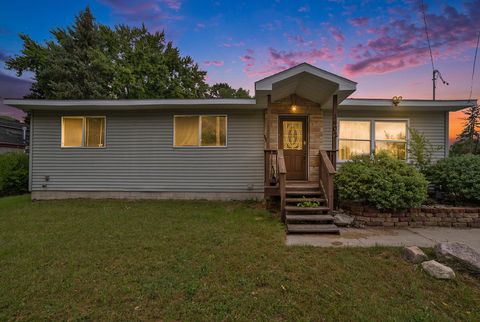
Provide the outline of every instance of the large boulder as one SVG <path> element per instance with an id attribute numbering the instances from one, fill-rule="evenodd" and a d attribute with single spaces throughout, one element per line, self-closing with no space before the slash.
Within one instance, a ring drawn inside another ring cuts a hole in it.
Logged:
<path id="1" fill-rule="evenodd" d="M 337 226 L 346 227 L 344 226 L 349 226 L 353 223 L 354 219 L 354 217 L 348 215 L 341 211 L 339 211 L 334 214 L 334 222 Z"/>
<path id="2" fill-rule="evenodd" d="M 410 262 L 414 264 L 418 264 L 423 262 L 427 260 L 427 256 L 419 247 L 415 246 L 404 247 L 404 255 L 406 259 Z"/>
<path id="3" fill-rule="evenodd" d="M 430 275 L 438 279 L 451 279 L 455 278 L 455 274 L 453 270 L 449 267 L 442 264 L 434 260 L 429 260 L 431 261 L 426 261 L 421 264 L 423 269 Z"/>
<path id="4" fill-rule="evenodd" d="M 440 243 L 435 246 L 435 252 L 437 257 L 440 261 L 450 263 L 456 267 L 456 268 L 466 270 L 476 274 L 480 274 L 480 254 L 474 249 L 467 245 L 463 243 L 455 242 L 443 242 L 445 243 Z"/>

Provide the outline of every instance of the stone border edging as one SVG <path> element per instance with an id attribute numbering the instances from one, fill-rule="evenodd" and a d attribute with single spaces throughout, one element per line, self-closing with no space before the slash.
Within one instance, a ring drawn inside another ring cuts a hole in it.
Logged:
<path id="1" fill-rule="evenodd" d="M 348 214 L 354 217 L 354 223 L 367 226 L 388 227 L 414 227 L 437 226 L 441 227 L 470 228 L 480 228 L 480 207 L 421 206 L 420 208 L 414 208 L 398 211 L 382 211 L 374 208 L 352 204 L 346 204 L 341 206 Z"/>

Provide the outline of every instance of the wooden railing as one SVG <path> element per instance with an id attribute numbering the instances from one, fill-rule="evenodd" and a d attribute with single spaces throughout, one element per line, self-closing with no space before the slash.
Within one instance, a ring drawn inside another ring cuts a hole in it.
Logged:
<path id="1" fill-rule="evenodd" d="M 332 150 L 327 150 L 326 152 L 328 157 L 330 160 L 335 170 L 336 170 L 336 152 L 338 151 Z"/>
<path id="2" fill-rule="evenodd" d="M 277 170 L 277 150 L 270 149 L 266 149 L 265 151 L 264 149 L 265 172 L 264 177 L 265 182 L 265 186 L 272 186 L 276 185 L 278 181 Z"/>
<path id="3" fill-rule="evenodd" d="M 334 177 L 336 172 L 330 157 L 327 153 L 327 151 L 321 150 L 319 154 L 320 161 L 319 166 L 319 175 L 320 185 L 323 190 L 325 196 L 326 202 L 330 210 L 330 214 L 334 208 Z"/>
<path id="4" fill-rule="evenodd" d="M 285 222 L 285 218 L 286 212 L 285 214 L 286 198 L 286 175 L 287 173 L 285 164 L 284 153 L 282 149 L 279 149 L 277 155 L 277 168 L 278 176 L 279 188 L 280 198 L 281 212 L 281 216 L 282 222 Z"/>

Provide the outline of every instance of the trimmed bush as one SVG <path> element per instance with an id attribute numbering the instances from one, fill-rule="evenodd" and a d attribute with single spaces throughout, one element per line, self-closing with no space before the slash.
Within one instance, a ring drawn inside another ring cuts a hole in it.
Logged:
<path id="1" fill-rule="evenodd" d="M 457 203 L 480 203 L 480 155 L 470 155 L 455 156 L 449 157 L 439 161 L 428 170 L 427 175 L 430 182 L 434 184 L 443 194 L 446 201 Z"/>
<path id="2" fill-rule="evenodd" d="M 380 153 L 373 159 L 366 157 L 357 157 L 341 166 L 335 180 L 341 200 L 360 202 L 379 209 L 402 209 L 420 206 L 427 198 L 427 181 L 423 175 L 416 169 L 412 166 L 385 153 Z"/>
<path id="3" fill-rule="evenodd" d="M 22 194 L 28 192 L 28 182 L 29 164 L 28 157 L 25 153 L 19 152 L 14 152 L 0 155 L 0 196 Z"/>

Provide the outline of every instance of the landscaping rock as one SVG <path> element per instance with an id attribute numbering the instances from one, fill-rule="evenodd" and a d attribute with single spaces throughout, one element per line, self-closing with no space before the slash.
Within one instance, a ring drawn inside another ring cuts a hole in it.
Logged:
<path id="1" fill-rule="evenodd" d="M 414 264 L 418 264 L 423 262 L 427 260 L 428 258 L 427 256 L 419 247 L 415 246 L 404 247 L 404 255 L 406 259 L 410 262 Z"/>
<path id="2" fill-rule="evenodd" d="M 444 243 L 440 243 L 435 246 L 435 252 L 439 260 L 447 262 L 452 263 L 459 269 L 463 269 L 472 272 L 476 274 L 480 274 L 480 254 L 475 250 L 469 246 L 463 243 L 453 242 L 446 242 Z"/>
<path id="3" fill-rule="evenodd" d="M 353 223 L 354 219 L 354 217 L 348 215 L 342 212 L 337 212 L 334 217 L 334 223 L 338 226 L 349 226 Z"/>
<path id="4" fill-rule="evenodd" d="M 455 278 L 455 274 L 453 270 L 449 267 L 442 264 L 434 260 L 429 260 L 431 261 L 426 261 L 421 264 L 423 269 L 429 274 L 434 277 L 438 279 L 451 279 Z"/>

